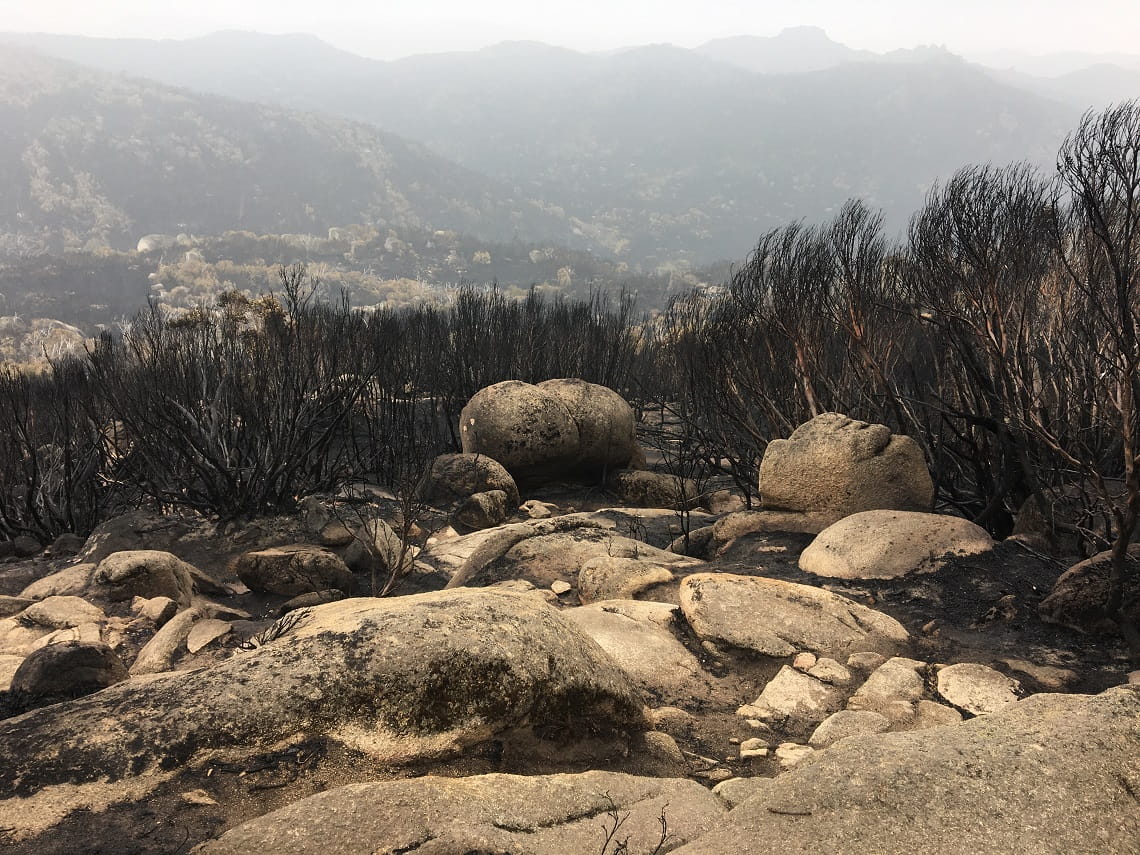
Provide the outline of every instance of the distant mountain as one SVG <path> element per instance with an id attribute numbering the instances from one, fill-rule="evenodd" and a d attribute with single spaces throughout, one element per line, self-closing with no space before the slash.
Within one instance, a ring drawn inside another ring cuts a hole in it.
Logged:
<path id="1" fill-rule="evenodd" d="M 190 93 L 152 82 L 108 75 L 11 47 L 0 52 L 0 227 L 10 251 L 76 247 L 88 242 L 128 248 L 146 233 L 219 233 L 229 228 L 268 233 L 324 233 L 330 227 L 362 222 L 382 226 L 450 228 L 498 239 L 558 235 L 571 240 L 565 221 L 513 195 L 508 187 L 443 159 L 420 145 L 364 124 Z"/>
<path id="2" fill-rule="evenodd" d="M 993 71 L 995 79 L 1040 95 L 1070 104 L 1082 110 L 1100 108 L 1107 104 L 1140 97 L 1140 68 L 1133 69 L 1107 63 L 1091 66 L 1053 77 L 1042 77 L 1011 70 Z"/>
<path id="3" fill-rule="evenodd" d="M 1056 77 L 1100 65 L 1112 65 L 1140 71 L 1140 53 L 1098 53 L 1073 51 L 1036 54 L 1005 50 L 967 53 L 967 59 L 991 68 L 1012 70 L 1025 74 L 1042 77 Z"/>
<path id="4" fill-rule="evenodd" d="M 22 43 L 109 69 L 149 75 L 171 84 L 362 121 L 424 143 L 439 155 L 502 183 L 522 229 L 552 228 L 546 238 L 612 254 L 645 271 L 680 260 L 695 264 L 744 256 L 762 230 L 796 218 L 822 219 L 853 195 L 884 209 L 890 229 L 903 227 L 931 184 L 969 163 L 1027 160 L 1051 164 L 1059 141 L 1079 116 L 1079 109 L 997 81 L 938 47 L 896 53 L 869 61 L 809 28 L 750 43 L 758 52 L 771 51 L 770 67 L 787 67 L 800 43 L 801 64 L 840 60 L 841 65 L 801 73 L 759 74 L 731 62 L 724 43 L 693 52 L 664 44 L 603 54 L 585 54 L 535 43 L 508 43 L 479 51 L 418 56 L 389 63 L 353 57 L 308 37 L 277 37 L 232 33 L 182 42 L 153 43 L 24 37 Z M 502 217 L 488 189 L 459 229 L 472 230 L 476 211 Z M 509 217 L 482 228 L 482 234 L 518 221 Z"/>
<path id="5" fill-rule="evenodd" d="M 809 26 L 787 28 L 775 37 L 737 36 L 713 40 L 694 49 L 698 54 L 755 72 L 771 74 L 796 73 L 825 70 L 846 62 L 874 60 L 877 56 L 872 52 L 855 50 L 830 39 L 824 30 Z"/>

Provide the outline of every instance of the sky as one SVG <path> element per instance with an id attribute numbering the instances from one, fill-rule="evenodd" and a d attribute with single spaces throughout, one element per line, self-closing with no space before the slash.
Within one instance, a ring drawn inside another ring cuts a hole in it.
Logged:
<path id="1" fill-rule="evenodd" d="M 0 31 L 65 33 L 108 37 L 189 38 L 222 29 L 254 30 L 269 33 L 308 32 L 353 53 L 384 59 L 429 52 L 476 49 L 504 40 L 535 40 L 586 51 L 665 42 L 691 48 L 713 38 L 734 35 L 774 35 L 790 25 L 822 26 L 831 37 L 852 47 L 881 51 L 936 43 L 963 54 L 1005 50 L 1032 53 L 1067 51 L 1138 53 L 1140 5 L 1137 0 L 809 0 L 585 0 L 562 2 L 535 0 L 196 0 L 0 0 Z"/>

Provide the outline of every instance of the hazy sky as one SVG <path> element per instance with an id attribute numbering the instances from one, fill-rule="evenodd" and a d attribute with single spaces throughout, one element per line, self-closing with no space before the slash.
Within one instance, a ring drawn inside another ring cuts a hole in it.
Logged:
<path id="1" fill-rule="evenodd" d="M 961 53 L 1005 49 L 1037 53 L 1063 50 L 1139 52 L 1140 0 L 757 0 L 578 0 L 572 3 L 529 0 L 187 0 L 0 0 L 0 31 L 40 31 L 105 36 L 185 38 L 223 29 L 313 33 L 344 49 L 385 59 L 416 53 L 476 48 L 507 39 L 534 39 L 586 51 L 657 42 L 669 42 L 688 47 L 725 35 L 773 35 L 789 25 L 812 24 L 824 27 L 832 37 L 853 47 L 880 50 L 936 43 Z"/>

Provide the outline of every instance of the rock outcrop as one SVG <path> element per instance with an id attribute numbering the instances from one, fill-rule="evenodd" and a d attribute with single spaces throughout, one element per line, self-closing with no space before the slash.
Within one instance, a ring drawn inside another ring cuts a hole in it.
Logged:
<path id="1" fill-rule="evenodd" d="M 802 512 L 818 523 L 817 531 L 851 514 L 878 509 L 929 511 L 933 500 L 933 483 L 919 447 L 910 437 L 893 435 L 888 427 L 854 420 L 837 413 L 825 413 L 798 427 L 787 440 L 772 440 L 767 447 L 760 466 L 759 489 L 765 510 Z"/>
<path id="2" fill-rule="evenodd" d="M 509 853 L 513 855 L 566 855 L 598 851 L 607 828 L 612 828 L 611 810 L 622 823 L 616 840 L 628 840 L 629 851 L 651 853 L 662 840 L 661 815 L 667 816 L 670 849 L 698 838 L 721 823 L 726 809 L 718 797 L 692 780 L 637 777 L 618 773 L 593 771 L 575 775 L 563 774 L 528 777 L 493 774 L 456 779 L 435 777 L 348 785 L 311 797 L 238 827 L 194 850 L 195 855 L 245 855 L 252 852 L 288 852 L 294 855 L 329 855 L 333 853 L 385 853 L 414 852 L 433 855 Z"/>
<path id="3" fill-rule="evenodd" d="M 29 796 L 53 785 L 113 781 L 184 767 L 199 752 L 218 750 L 250 753 L 295 737 L 323 735 L 389 764 L 443 755 L 500 734 L 552 727 L 568 742 L 580 733 L 621 735 L 647 728 L 637 689 L 596 643 L 535 596 L 488 590 L 460 590 L 383 600 L 353 599 L 289 613 L 264 645 L 213 667 L 121 683 L 90 696 L 0 722 L 0 806 L 13 795 Z M 0 810 L 0 826 L 21 826 L 22 809 Z"/>
<path id="4" fill-rule="evenodd" d="M 1120 687 L 1094 697 L 1071 695 L 1037 695 L 989 715 L 955 726 L 914 733 L 891 733 L 841 741 L 773 780 L 732 810 L 721 827 L 675 851 L 679 855 L 740 855 L 776 849 L 789 855 L 826 852 L 836 855 L 862 855 L 869 852 L 968 852 L 983 855 L 1031 855 L 1096 851 L 1105 855 L 1134 855 L 1140 836 L 1140 815 L 1135 794 L 1140 787 L 1140 729 L 1140 687 Z"/>

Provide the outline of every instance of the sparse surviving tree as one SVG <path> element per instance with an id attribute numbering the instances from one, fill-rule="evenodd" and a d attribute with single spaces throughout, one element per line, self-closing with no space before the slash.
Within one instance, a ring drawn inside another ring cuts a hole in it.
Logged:
<path id="1" fill-rule="evenodd" d="M 215 311 L 199 311 L 182 318 L 168 319 L 155 307 L 139 317 L 124 336 L 123 348 L 100 347 L 89 355 L 95 387 L 129 436 L 130 450 L 118 467 L 119 476 L 159 502 L 188 506 L 227 520 L 292 507 L 300 496 L 330 488 L 344 478 L 350 445 L 344 439 L 355 403 L 369 384 L 384 353 L 377 347 L 364 363 L 350 361 L 350 351 L 341 344 L 359 334 L 363 320 L 343 301 L 337 305 L 310 304 L 316 285 L 301 264 L 280 269 L 283 301 L 269 298 L 251 307 L 229 298 Z"/>
<path id="2" fill-rule="evenodd" d="M 1098 113 L 1087 113 L 1060 149 L 1057 167 L 1064 198 L 1058 201 L 1057 242 L 1064 269 L 1049 294 L 1057 321 L 1048 333 L 1049 357 L 1038 374 L 1022 376 L 1023 391 L 1032 396 L 1032 405 L 1024 410 L 1025 426 L 1080 477 L 1093 485 L 1100 503 L 1112 521 L 1111 559 L 1104 613 L 1120 627 L 1136 661 L 1140 661 L 1140 630 L 1129 620 L 1130 600 L 1140 596 L 1140 582 L 1128 586 L 1129 546 L 1140 525 L 1140 261 L 1140 100 L 1132 100 Z"/>

